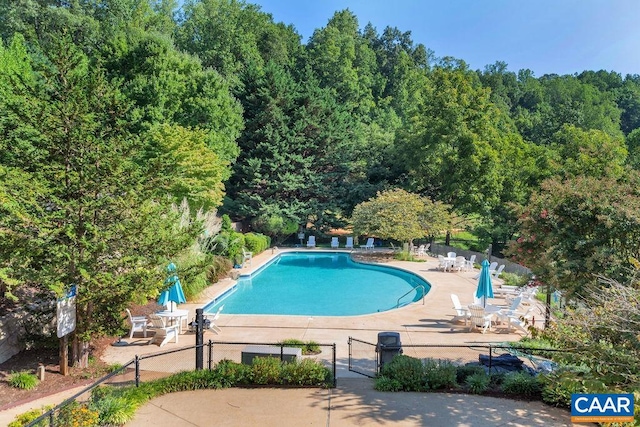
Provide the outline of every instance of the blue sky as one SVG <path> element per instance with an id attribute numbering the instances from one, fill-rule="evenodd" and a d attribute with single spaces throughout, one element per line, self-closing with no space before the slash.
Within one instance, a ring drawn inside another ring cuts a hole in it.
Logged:
<path id="1" fill-rule="evenodd" d="M 600 70 L 615 71 L 622 74 L 640 74 L 640 0 L 252 0 L 246 2 L 260 5 L 263 12 L 272 14 L 275 21 L 293 25 L 306 43 L 314 30 L 325 26 L 335 11 L 349 9 L 357 16 L 361 29 L 370 21 L 380 34 L 387 25 L 411 32 L 414 43 L 421 43 L 433 51 L 437 57 L 450 56 L 464 60 L 473 69 L 481 69 L 498 61 L 506 61 L 509 70 L 531 69 L 537 77 L 550 73 L 572 74 L 587 70 Z"/>

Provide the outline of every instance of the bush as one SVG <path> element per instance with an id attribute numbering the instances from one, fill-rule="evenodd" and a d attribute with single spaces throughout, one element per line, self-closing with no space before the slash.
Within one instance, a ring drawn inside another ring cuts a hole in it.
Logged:
<path id="1" fill-rule="evenodd" d="M 456 387 L 457 367 L 449 361 L 445 360 L 426 359 L 423 363 L 424 379 L 425 386 L 430 389 L 435 390 L 440 389 L 451 388 Z"/>
<path id="2" fill-rule="evenodd" d="M 61 409 L 58 413 L 55 425 L 81 427 L 93 427 L 98 425 L 99 420 L 99 416 L 98 412 L 91 409 L 85 404 L 79 404 L 75 400 Z"/>
<path id="3" fill-rule="evenodd" d="M 467 376 L 464 383 L 470 392 L 474 394 L 481 394 L 487 391 L 490 385 L 491 379 L 483 369 L 481 372 L 477 372 Z"/>
<path id="4" fill-rule="evenodd" d="M 262 252 L 269 248 L 271 239 L 267 236 L 262 234 L 254 233 L 246 233 L 244 236 L 245 245 L 248 251 L 252 252 L 253 254 L 257 254 Z"/>
<path id="5" fill-rule="evenodd" d="M 282 363 L 278 358 L 272 357 L 255 357 L 252 362 L 250 375 L 253 383 L 261 385 L 274 384 L 280 384 L 282 369 Z"/>
<path id="6" fill-rule="evenodd" d="M 503 284 L 509 286 L 514 286 L 521 287 L 527 284 L 529 280 L 529 277 L 513 273 L 508 273 L 504 272 L 499 276 L 503 280 Z"/>
<path id="7" fill-rule="evenodd" d="M 502 384 L 501 388 L 504 393 L 511 394 L 529 396 L 539 396 L 543 387 L 538 377 L 533 376 L 526 372 L 512 372 L 505 375 Z"/>
<path id="8" fill-rule="evenodd" d="M 25 426 L 29 424 L 35 420 L 48 411 L 52 409 L 52 406 L 47 406 L 40 409 L 34 409 L 24 413 L 16 416 L 15 420 L 9 423 L 7 427 L 21 427 Z M 34 427 L 46 427 L 50 424 L 48 418 L 37 423 Z"/>
<path id="9" fill-rule="evenodd" d="M 479 373 L 486 373 L 484 367 L 477 365 L 463 365 L 456 368 L 456 379 L 457 383 L 462 384 L 466 383 L 466 378 L 472 375 Z"/>
<path id="10" fill-rule="evenodd" d="M 295 339 L 288 339 L 277 343 L 286 347 L 299 348 L 302 350 L 302 354 L 305 355 L 319 354 L 321 351 L 319 344 L 313 341 L 305 342 Z"/>
<path id="11" fill-rule="evenodd" d="M 378 391 L 389 392 L 397 392 L 402 390 L 402 385 L 399 380 L 389 378 L 385 376 L 380 376 L 375 379 L 374 389 Z"/>
<path id="12" fill-rule="evenodd" d="M 542 384 L 542 400 L 547 403 L 558 406 L 570 407 L 571 401 L 571 395 L 575 393 L 602 393 L 606 391 L 607 387 L 600 379 L 594 378 L 592 374 L 588 372 L 581 372 L 572 368 L 565 368 L 552 373 L 540 376 L 540 380 Z"/>
<path id="13" fill-rule="evenodd" d="M 27 390 L 33 389 L 38 385 L 39 381 L 36 375 L 33 374 L 26 371 L 19 372 L 14 372 L 9 375 L 8 382 L 11 387 Z"/>
<path id="14" fill-rule="evenodd" d="M 229 271 L 233 268 L 233 264 L 231 260 L 225 257 L 220 256 L 216 255 L 212 259 L 209 265 L 207 266 L 205 274 L 208 285 L 214 284 L 227 275 Z"/>
<path id="15" fill-rule="evenodd" d="M 282 379 L 280 383 L 285 384 L 301 386 L 319 386 L 333 383 L 330 370 L 314 360 L 308 359 L 304 359 L 299 362 L 286 363 L 282 366 L 281 375 Z"/>
<path id="16" fill-rule="evenodd" d="M 90 405 L 90 408 L 98 414 L 100 425 L 123 425 L 132 420 L 138 407 L 141 402 L 137 402 L 138 399 L 134 399 L 125 397 L 107 396 L 101 399 L 94 399 Z"/>
<path id="17" fill-rule="evenodd" d="M 424 372 L 422 362 L 418 359 L 403 355 L 395 355 L 391 361 L 383 366 L 381 374 L 386 377 L 392 380 L 397 380 L 401 386 L 401 390 L 408 391 L 424 391 L 423 371 Z"/>

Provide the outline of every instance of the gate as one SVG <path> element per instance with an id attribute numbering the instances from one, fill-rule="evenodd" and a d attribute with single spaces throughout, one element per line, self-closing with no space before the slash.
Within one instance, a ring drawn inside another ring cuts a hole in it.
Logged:
<path id="1" fill-rule="evenodd" d="M 348 343 L 349 347 L 349 351 L 348 370 L 371 378 L 375 377 L 378 371 L 378 356 L 376 351 L 377 345 L 375 344 L 349 337 Z"/>

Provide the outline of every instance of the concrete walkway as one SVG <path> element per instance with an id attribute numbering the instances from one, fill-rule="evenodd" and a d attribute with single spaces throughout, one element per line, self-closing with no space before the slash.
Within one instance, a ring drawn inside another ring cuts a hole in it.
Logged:
<path id="1" fill-rule="evenodd" d="M 395 310 L 360 316 L 336 317 L 231 315 L 223 312 L 217 323 L 223 330 L 219 335 L 207 330 L 205 340 L 236 342 L 275 342 L 292 338 L 324 344 L 336 343 L 338 388 L 333 390 L 241 389 L 176 393 L 155 399 L 141 409 L 131 426 L 152 425 L 160 427 L 170 418 L 172 425 L 279 425 L 417 425 L 570 425 L 567 411 L 555 409 L 537 402 L 524 402 L 463 395 L 395 393 L 380 393 L 373 391 L 371 381 L 348 370 L 348 337 L 373 343 L 377 341 L 378 331 L 399 331 L 403 345 L 498 343 L 519 340 L 523 334 L 507 331 L 502 325 L 485 334 L 469 331 L 463 323 L 450 323 L 454 314 L 450 294 L 456 293 L 464 306 L 472 302 L 477 280 L 473 277 L 479 272 L 444 272 L 437 270 L 437 259 L 423 256 L 424 262 L 389 261 L 388 265 L 412 271 L 428 280 L 432 287 L 424 300 Z M 159 348 L 138 334 L 125 346 L 113 346 L 102 355 L 105 362 L 125 364 L 136 356 L 159 352 Z M 179 307 L 190 311 L 189 319 L 194 318 L 196 310 L 236 282 L 227 278 L 203 292 L 200 300 Z M 246 275 L 277 255 L 278 251 L 269 250 L 253 258 L 252 265 L 244 267 L 242 273 Z M 179 344 L 169 343 L 162 350 L 195 345 L 195 334 L 185 333 L 179 337 Z M 35 401 L 10 410 L 17 414 L 42 406 L 41 402 Z M 538 306 L 535 312 L 536 324 L 540 323 L 544 317 Z M 0 426 L 7 418 L 4 410 L 0 415 Z M 496 299 L 493 304 L 505 304 L 504 300 Z"/>

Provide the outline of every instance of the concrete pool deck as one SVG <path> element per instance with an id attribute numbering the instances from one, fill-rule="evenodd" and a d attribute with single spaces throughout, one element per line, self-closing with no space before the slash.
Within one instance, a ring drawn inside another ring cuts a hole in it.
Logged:
<path id="1" fill-rule="evenodd" d="M 375 344 L 378 332 L 387 331 L 399 332 L 403 346 L 428 344 L 453 345 L 518 341 L 523 333 L 510 332 L 500 326 L 485 334 L 469 332 L 463 323 L 451 323 L 454 314 L 450 294 L 457 293 L 464 307 L 472 302 L 477 280 L 473 277 L 479 272 L 444 272 L 437 270 L 438 259 L 427 256 L 421 262 L 388 261 L 383 264 L 406 269 L 423 277 L 433 286 L 423 300 L 392 311 L 359 316 L 334 317 L 231 315 L 222 313 L 217 323 L 223 330 L 219 335 L 206 330 L 204 340 L 239 342 L 263 342 L 270 343 L 292 338 L 324 344 L 336 344 L 338 388 L 331 390 L 305 389 L 236 389 L 175 393 L 154 399 L 142 407 L 128 426 L 218 425 L 223 426 L 260 425 L 265 426 L 306 425 L 349 426 L 354 425 L 435 426 L 544 425 L 559 426 L 572 425 L 567 410 L 550 407 L 539 402 L 526 402 L 477 396 L 421 393 L 381 393 L 373 390 L 371 380 L 348 370 L 348 337 Z M 195 336 L 192 332 L 180 335 L 178 344 L 169 343 L 161 349 L 154 345 L 146 345 L 147 340 L 137 333 L 133 340 L 125 339 L 131 345 L 110 347 L 102 357 L 105 362 L 124 364 L 135 357 L 195 344 Z M 190 320 L 196 311 L 233 283 L 229 278 L 205 290 L 198 301 L 180 305 L 180 309 L 188 309 Z M 268 262 L 278 252 L 269 250 L 254 257 L 251 265 L 241 269 L 242 274 L 248 274 Z M 0 413 L 0 421 L 11 421 L 15 415 L 43 405 L 43 401 L 35 401 Z M 540 306 L 534 312 L 537 325 L 545 318 Z M 46 402 L 55 404 L 65 399 L 52 396 Z M 504 300 L 497 297 L 493 303 L 504 304 Z M 296 251 L 311 251 L 302 247 Z"/>

